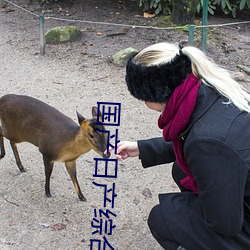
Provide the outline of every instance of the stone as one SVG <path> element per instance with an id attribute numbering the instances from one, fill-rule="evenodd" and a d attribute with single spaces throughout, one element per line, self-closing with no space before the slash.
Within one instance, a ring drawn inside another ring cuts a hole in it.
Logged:
<path id="1" fill-rule="evenodd" d="M 48 44 L 57 44 L 61 43 L 77 41 L 82 36 L 82 32 L 79 27 L 75 26 L 62 26 L 60 27 L 56 27 L 49 30 L 45 33 L 45 42 Z"/>
<path id="2" fill-rule="evenodd" d="M 119 51 L 112 56 L 113 63 L 117 66 L 121 67 L 125 67 L 130 57 L 139 52 L 135 49 L 130 47 Z"/>
<path id="3" fill-rule="evenodd" d="M 148 198 L 152 198 L 152 194 L 150 189 L 148 188 L 144 188 L 142 192 L 143 195 Z"/>

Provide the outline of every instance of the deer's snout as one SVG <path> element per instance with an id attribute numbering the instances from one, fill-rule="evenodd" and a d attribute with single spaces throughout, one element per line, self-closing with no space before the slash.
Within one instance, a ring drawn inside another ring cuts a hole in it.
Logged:
<path id="1" fill-rule="evenodd" d="M 111 154 L 109 153 L 103 153 L 103 155 L 102 155 L 104 159 L 108 159 L 109 158 Z"/>

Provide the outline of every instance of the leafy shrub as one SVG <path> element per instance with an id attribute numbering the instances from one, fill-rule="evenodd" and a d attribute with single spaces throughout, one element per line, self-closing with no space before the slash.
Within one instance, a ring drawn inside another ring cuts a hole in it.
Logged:
<path id="1" fill-rule="evenodd" d="M 214 11 L 216 10 L 216 6 L 209 0 L 208 1 L 208 12 L 212 15 L 214 15 Z M 203 0 L 200 0 L 198 3 L 197 8 L 196 6 L 197 12 L 198 13 L 200 13 L 202 11 L 203 5 Z"/>
<path id="2" fill-rule="evenodd" d="M 236 17 L 237 5 L 234 3 L 230 3 L 230 1 L 228 0 L 216 0 L 212 1 L 208 0 L 208 12 L 213 15 L 214 15 L 214 11 L 216 10 L 216 6 L 220 6 L 224 14 L 228 14 L 231 13 L 233 17 Z M 200 13 L 202 9 L 204 0 L 200 0 L 197 6 L 197 13 Z"/>
<path id="3" fill-rule="evenodd" d="M 236 17 L 236 13 L 238 9 L 240 11 L 246 8 L 250 9 L 250 0 L 208 0 L 208 10 L 210 14 L 214 15 L 217 6 L 221 6 L 220 7 L 224 14 L 230 14 L 234 17 Z M 172 1 L 175 1 L 173 0 L 136 0 L 139 6 L 144 8 L 147 11 L 154 11 L 155 14 L 163 13 L 164 14 L 171 14 L 172 5 Z M 197 13 L 201 12 L 204 0 L 199 0 L 197 7 Z M 193 0 L 188 0 L 191 1 Z"/>
<path id="4" fill-rule="evenodd" d="M 240 11 L 246 8 L 250 9 L 250 0 L 242 0 L 238 1 L 230 0 L 214 0 L 213 4 L 216 5 L 221 6 L 222 11 L 226 14 L 232 13 L 233 17 L 236 17 L 236 12 L 239 8 Z"/>
<path id="5" fill-rule="evenodd" d="M 167 15 L 171 14 L 171 0 L 136 0 L 136 1 L 139 6 L 139 7 L 143 7 L 145 10 L 146 11 L 152 11 L 157 15 L 161 13 Z"/>

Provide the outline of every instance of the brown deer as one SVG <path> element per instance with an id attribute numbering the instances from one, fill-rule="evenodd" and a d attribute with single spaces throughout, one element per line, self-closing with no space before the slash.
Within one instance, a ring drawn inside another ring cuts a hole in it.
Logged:
<path id="1" fill-rule="evenodd" d="M 16 143 L 28 142 L 38 147 L 43 156 L 46 180 L 45 183 L 45 192 L 48 197 L 51 197 L 50 188 L 50 179 L 53 168 L 54 162 L 64 162 L 67 170 L 72 180 L 77 193 L 80 200 L 86 201 L 78 183 L 76 173 L 76 161 L 78 157 L 86 153 L 92 149 L 105 158 L 109 158 L 110 154 L 105 154 L 108 139 L 107 133 L 100 131 L 105 131 L 104 126 L 97 122 L 98 111 L 97 107 L 92 107 L 92 112 L 93 118 L 89 119 L 84 118 L 81 114 L 77 112 L 78 121 L 80 126 L 70 118 L 54 108 L 43 102 L 28 96 L 9 94 L 0 98 L 0 119 L 1 123 L 0 130 L 0 147 L 1 151 L 0 158 L 5 157 L 4 141 L 3 137 L 7 138 L 10 142 L 17 164 L 21 172 L 26 172 L 20 160 Z M 101 117 L 101 112 L 98 116 Z"/>

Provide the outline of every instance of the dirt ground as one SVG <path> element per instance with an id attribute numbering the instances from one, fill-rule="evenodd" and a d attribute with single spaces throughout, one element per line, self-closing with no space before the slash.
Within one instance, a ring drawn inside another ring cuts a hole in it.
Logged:
<path id="1" fill-rule="evenodd" d="M 103 239 L 102 236 L 92 235 L 91 222 L 94 216 L 94 209 L 103 209 L 103 191 L 91 182 L 107 184 L 110 189 L 114 182 L 117 195 L 114 208 L 106 207 L 117 215 L 113 221 L 115 226 L 112 235 L 105 235 L 114 249 L 153 250 L 161 249 L 151 235 L 147 226 L 147 217 L 152 207 L 158 203 L 158 194 L 178 191 L 171 178 L 171 166 L 157 166 L 146 170 L 142 168 L 138 159 L 134 158 L 119 163 L 117 180 L 93 177 L 95 163 L 94 158 L 99 156 L 92 151 L 80 157 L 77 161 L 78 181 L 88 202 L 79 201 L 69 176 L 61 163 L 56 163 L 51 180 L 52 199 L 47 198 L 44 193 L 44 169 L 41 155 L 34 146 L 24 143 L 19 145 L 19 152 L 27 173 L 20 173 L 15 163 L 8 141 L 5 141 L 7 155 L 1 160 L 0 191 L 0 249 L 90 249 L 90 239 Z M 110 56 L 122 48 L 133 47 L 139 50 L 150 44 L 160 41 L 177 42 L 188 39 L 188 33 L 175 30 L 157 30 L 75 22 L 70 23 L 81 27 L 84 33 L 80 41 L 59 45 L 46 45 L 46 52 L 44 56 L 39 55 L 39 26 L 38 17 L 10 5 L 0 10 L 0 76 L 1 96 L 8 93 L 16 93 L 28 95 L 38 98 L 55 107 L 76 121 L 76 109 L 86 117 L 91 117 L 91 107 L 100 102 L 121 102 L 121 121 L 118 130 L 119 140 L 138 140 L 162 135 L 157 126 L 158 114 L 147 109 L 144 104 L 131 97 L 126 88 L 124 79 L 125 70 L 112 64 Z M 64 1 L 51 7 L 45 6 L 41 7 L 34 1 L 12 1 L 34 13 L 38 14 L 45 9 L 45 16 L 57 17 L 74 20 L 82 20 L 124 24 L 151 26 L 159 17 L 151 19 L 143 18 L 143 11 L 136 6 L 135 2 L 112 0 L 99 1 L 95 0 L 73 1 L 69 4 Z M 250 23 L 209 29 L 207 45 L 208 55 L 227 68 L 237 74 L 242 84 L 249 88 L 249 76 L 239 71 L 236 65 L 250 66 Z M 245 21 L 250 17 L 244 16 L 235 19 L 220 17 L 209 17 L 209 24 L 228 23 Z M 69 25 L 69 22 L 46 19 L 46 30 L 56 26 Z M 196 36 L 195 44 L 200 47 L 200 36 Z M 108 127 L 113 133 L 115 127 Z"/>

